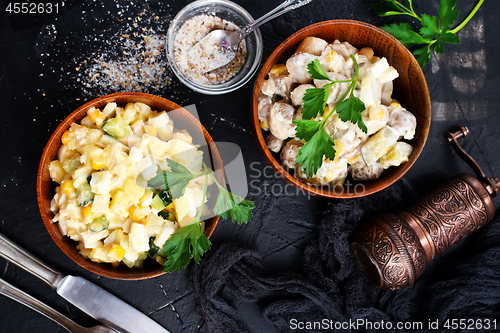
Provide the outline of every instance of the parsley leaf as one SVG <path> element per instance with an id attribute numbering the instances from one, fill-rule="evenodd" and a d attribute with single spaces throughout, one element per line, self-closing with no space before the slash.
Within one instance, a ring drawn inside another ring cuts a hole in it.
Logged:
<path id="1" fill-rule="evenodd" d="M 321 127 L 321 122 L 313 120 L 299 119 L 295 120 L 293 120 L 293 122 L 296 126 L 296 131 L 295 136 L 300 139 L 302 139 L 306 141 L 309 141 L 312 137 L 319 129 L 320 125 Z"/>
<path id="2" fill-rule="evenodd" d="M 295 159 L 296 163 L 301 165 L 301 168 L 308 178 L 313 177 L 321 166 L 323 162 L 323 157 L 333 160 L 336 153 L 333 140 L 328 134 L 325 129 L 326 123 L 333 113 L 337 112 L 341 120 L 345 122 L 350 121 L 358 126 L 362 131 L 366 133 L 367 129 L 362 119 L 362 113 L 365 109 L 364 103 L 358 98 L 352 95 L 356 86 L 359 73 L 359 69 L 357 61 L 355 57 L 351 55 L 353 61 L 355 72 L 354 77 L 348 80 L 338 81 L 330 79 L 317 59 L 311 62 L 307 66 L 310 74 L 313 78 L 322 79 L 324 78 L 330 82 L 321 88 L 308 89 L 304 95 L 303 102 L 302 119 L 292 121 L 296 126 L 295 133 L 296 137 L 306 141 L 305 145 L 299 149 L 299 152 Z M 324 115 L 322 120 L 318 121 L 313 120 L 319 113 L 324 111 L 331 87 L 335 84 L 342 82 L 350 82 L 349 87 L 340 100 L 332 109 L 329 113 Z"/>
<path id="3" fill-rule="evenodd" d="M 251 210 L 256 207 L 253 202 L 242 198 L 220 187 L 219 192 L 216 204 L 213 210 L 215 214 L 224 219 L 229 219 L 230 216 L 232 221 L 240 224 L 249 222 L 252 216 Z"/>
<path id="4" fill-rule="evenodd" d="M 357 124 L 360 129 L 365 133 L 367 133 L 367 128 L 362 119 L 362 113 L 366 108 L 363 102 L 357 97 L 351 96 L 343 101 L 339 104 L 336 111 L 339 115 L 340 119 L 345 122 L 350 121 L 354 124 Z"/>
<path id="5" fill-rule="evenodd" d="M 439 38 L 440 41 L 451 44 L 459 44 L 460 42 L 460 41 L 459 37 L 454 34 L 453 34 L 449 32 L 446 33 L 441 35 Z"/>
<path id="6" fill-rule="evenodd" d="M 420 34 L 425 38 L 429 39 L 433 39 L 435 36 L 440 35 L 439 24 L 439 20 L 437 17 L 428 15 L 423 13 L 422 18 L 422 27 L 420 30 Z"/>
<path id="7" fill-rule="evenodd" d="M 328 75 L 321 65 L 321 64 L 318 59 L 313 60 L 315 61 L 310 62 L 307 66 L 308 71 L 312 78 L 312 79 L 325 80 L 330 80 L 329 76 Z"/>
<path id="8" fill-rule="evenodd" d="M 167 159 L 168 166 L 170 167 L 170 171 L 164 171 L 165 176 L 167 185 L 170 189 L 172 199 L 177 199 L 184 195 L 186 186 L 188 185 L 189 181 L 193 179 L 198 177 L 200 175 L 195 175 L 191 173 L 188 169 L 181 164 L 171 159 Z"/>
<path id="9" fill-rule="evenodd" d="M 413 51 L 413 54 L 415 57 L 420 66 L 423 67 L 430 62 L 431 55 L 430 46 L 431 45 L 426 45 Z"/>
<path id="10" fill-rule="evenodd" d="M 189 264 L 191 257 L 199 264 L 201 256 L 210 249 L 211 243 L 203 233 L 199 222 L 182 227 L 171 235 L 171 236 L 165 243 L 161 251 L 162 256 L 166 256 L 167 260 L 164 265 L 164 272 L 173 272 L 176 268 L 179 272 Z"/>
<path id="11" fill-rule="evenodd" d="M 407 23 L 394 23 L 381 27 L 381 28 L 395 37 L 404 45 L 408 48 L 410 48 L 414 45 L 419 44 L 425 44 L 430 42 L 430 40 L 423 37 L 413 30 L 413 28 Z"/>
<path id="12" fill-rule="evenodd" d="M 306 89 L 306 92 L 303 97 L 303 104 L 302 117 L 305 119 L 312 119 L 316 117 L 321 111 L 325 109 L 326 102 L 325 98 L 326 94 L 324 89 L 320 88 L 320 89 L 316 88 Z"/>
<path id="13" fill-rule="evenodd" d="M 166 190 L 168 189 L 166 175 L 163 171 L 162 173 L 160 173 L 155 176 L 148 181 L 148 187 L 150 187 L 154 188 L 158 190 Z"/>
<path id="14" fill-rule="evenodd" d="M 442 0 L 438 9 L 438 14 L 440 21 L 441 25 L 440 30 L 445 31 L 449 30 L 450 26 L 456 21 L 459 15 L 459 11 L 455 10 L 456 5 L 458 0 Z"/>
<path id="15" fill-rule="evenodd" d="M 181 164 L 170 159 L 166 160 L 171 171 L 165 171 L 152 178 L 147 184 L 156 188 L 163 186 L 170 189 L 170 194 L 172 199 L 177 199 L 183 195 L 190 180 L 201 176 L 205 176 L 204 188 L 201 206 L 197 215 L 191 223 L 174 232 L 159 251 L 150 244 L 151 255 L 159 255 L 168 259 L 164 265 L 164 272 L 171 272 L 176 269 L 179 271 L 186 267 L 192 257 L 198 264 L 202 255 L 210 249 L 211 243 L 201 230 L 200 219 L 204 208 L 208 185 L 208 176 L 212 178 L 219 189 L 219 194 L 216 205 L 213 210 L 218 215 L 224 218 L 231 217 L 233 222 L 242 223 L 248 223 L 252 216 L 252 209 L 256 207 L 253 202 L 242 198 L 224 189 L 218 182 L 204 162 L 204 172 L 196 176 Z M 164 184 L 160 184 L 163 180 Z"/>
<path id="16" fill-rule="evenodd" d="M 393 23 L 389 25 L 382 26 L 381 28 L 395 37 L 404 45 L 408 48 L 414 47 L 413 54 L 420 65 L 422 67 L 430 62 L 431 52 L 431 48 L 438 53 L 444 53 L 445 49 L 443 43 L 454 44 L 458 44 L 460 41 L 456 34 L 459 31 L 469 22 L 484 2 L 484 0 L 479 0 L 475 7 L 465 19 L 455 28 L 450 30 L 451 26 L 458 19 L 459 11 L 455 9 L 458 0 L 441 0 L 438 10 L 438 16 L 431 16 L 427 14 L 417 15 L 413 9 L 411 0 L 406 0 L 410 7 L 406 7 L 397 0 L 385 0 L 385 3 L 379 3 L 372 5 L 374 12 L 378 15 L 383 17 L 402 14 L 411 16 L 419 20 L 422 26 L 417 34 L 408 23 Z"/>
<path id="17" fill-rule="evenodd" d="M 324 128 L 321 128 L 304 146 L 300 148 L 299 152 L 295 160 L 296 163 L 301 164 L 301 168 L 307 176 L 309 178 L 313 177 L 321 166 L 322 165 L 324 156 L 332 160 L 335 158 L 336 151 L 334 147 L 334 141 L 328 134 Z"/>

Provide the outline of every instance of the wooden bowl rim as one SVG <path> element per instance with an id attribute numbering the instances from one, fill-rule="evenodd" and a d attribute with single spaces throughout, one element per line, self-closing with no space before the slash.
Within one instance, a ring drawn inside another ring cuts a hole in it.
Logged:
<path id="1" fill-rule="evenodd" d="M 373 194 L 386 188 L 394 183 L 402 177 L 413 165 L 421 154 L 427 140 L 431 121 L 431 101 L 425 77 L 421 68 L 411 52 L 397 39 L 383 30 L 369 23 L 353 20 L 338 19 L 340 20 L 329 20 L 316 23 L 303 28 L 290 36 L 281 43 L 272 53 L 261 68 L 259 73 L 255 82 L 252 99 L 251 117 L 253 128 L 254 138 L 257 142 L 258 147 L 266 162 L 270 164 L 276 174 L 289 183 L 297 187 L 304 192 L 324 197 L 338 199 L 342 199 L 362 197 Z M 397 168 L 398 172 L 387 181 L 381 182 L 384 178 L 379 178 L 376 180 L 361 182 L 365 184 L 376 182 L 382 183 L 377 187 L 366 190 L 359 194 L 358 193 L 350 194 L 343 191 L 339 194 L 330 191 L 321 186 L 312 186 L 304 183 L 290 174 L 276 159 L 268 148 L 260 126 L 258 115 L 258 97 L 260 93 L 260 88 L 268 73 L 268 68 L 275 58 L 279 56 L 290 42 L 304 35 L 302 39 L 311 36 L 317 36 L 317 34 L 309 33 L 322 27 L 340 26 L 338 25 L 350 25 L 357 26 L 371 30 L 376 33 L 381 35 L 393 42 L 407 57 L 410 61 L 420 81 L 425 83 L 425 93 L 421 100 L 426 106 L 427 114 L 427 122 L 422 124 L 417 123 L 417 128 L 422 128 L 424 135 L 421 146 L 413 147 L 412 158 L 401 166 L 392 168 Z"/>
<path id="2" fill-rule="evenodd" d="M 59 248 L 71 259 L 76 263 L 83 268 L 101 276 L 115 279 L 126 280 L 138 280 L 151 278 L 164 274 L 162 265 L 158 264 L 158 269 L 147 271 L 131 268 L 124 273 L 117 270 L 107 263 L 98 263 L 84 257 L 76 249 L 77 242 L 74 242 L 74 247 L 69 247 L 60 240 L 58 233 L 63 237 L 68 237 L 62 235 L 58 229 L 57 225 L 51 221 L 54 215 L 50 211 L 50 207 L 47 207 L 42 196 L 44 182 L 54 183 L 49 177 L 44 179 L 47 175 L 48 171 L 43 169 L 54 159 L 49 160 L 49 152 L 51 147 L 56 144 L 60 145 L 60 137 L 65 130 L 73 123 L 78 122 L 86 115 L 83 113 L 93 106 L 103 103 L 113 102 L 120 98 L 140 99 L 154 101 L 156 103 L 164 105 L 166 109 L 161 111 L 169 112 L 175 110 L 181 110 L 182 116 L 186 116 L 189 123 L 201 128 L 209 149 L 211 153 L 209 157 L 212 161 L 213 165 L 218 165 L 221 169 L 219 182 L 224 186 L 225 182 L 221 158 L 212 138 L 203 125 L 190 113 L 185 109 L 177 104 L 165 98 L 145 93 L 131 92 L 122 92 L 102 96 L 92 100 L 84 104 L 68 115 L 58 126 L 49 139 L 43 151 L 39 164 L 37 175 L 37 200 L 40 214 L 47 230 L 51 237 Z M 219 221 L 219 216 L 210 218 L 212 227 L 209 230 L 205 229 L 205 235 L 210 238 Z M 53 199 L 49 198 L 48 202 Z"/>

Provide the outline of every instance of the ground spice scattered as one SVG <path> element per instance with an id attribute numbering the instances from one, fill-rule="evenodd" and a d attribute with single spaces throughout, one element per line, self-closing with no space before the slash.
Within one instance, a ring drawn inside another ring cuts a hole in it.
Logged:
<path id="1" fill-rule="evenodd" d="M 108 10 L 107 15 L 102 16 L 103 8 L 99 8 L 99 2 L 82 4 L 82 21 L 85 25 L 84 33 L 70 32 L 66 34 L 64 41 L 58 40 L 62 52 L 68 53 L 73 52 L 73 57 L 63 57 L 72 60 L 62 63 L 54 58 L 51 65 L 54 73 L 60 72 L 61 76 L 60 80 L 66 89 L 80 89 L 83 99 L 89 99 L 116 92 L 132 91 L 137 92 L 144 92 L 163 96 L 179 103 L 184 102 L 182 97 L 178 96 L 175 87 L 181 86 L 178 81 L 174 79 L 167 60 L 165 49 L 167 31 L 172 17 L 168 4 L 159 5 L 147 0 L 135 3 L 123 0 L 116 0 Z M 99 20 L 95 17 L 104 17 Z M 100 16 L 94 14 L 99 12 Z"/>

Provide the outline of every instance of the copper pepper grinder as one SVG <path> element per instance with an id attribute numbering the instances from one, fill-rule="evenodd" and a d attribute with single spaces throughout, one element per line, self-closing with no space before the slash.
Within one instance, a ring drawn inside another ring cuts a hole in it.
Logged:
<path id="1" fill-rule="evenodd" d="M 422 273 L 427 264 L 438 255 L 463 238 L 492 220 L 495 214 L 492 198 L 496 196 L 500 187 L 500 178 L 487 178 L 481 168 L 463 149 L 456 140 L 468 136 L 468 129 L 461 126 L 459 131 L 446 133 L 449 142 L 458 154 L 474 171 L 477 178 L 467 174 L 459 174 L 442 186 L 425 196 L 407 209 L 394 214 L 390 213 L 371 217 L 361 225 L 360 229 L 356 232 L 351 248 L 358 263 L 367 278 L 377 287 L 389 290 L 397 290 L 411 285 Z"/>

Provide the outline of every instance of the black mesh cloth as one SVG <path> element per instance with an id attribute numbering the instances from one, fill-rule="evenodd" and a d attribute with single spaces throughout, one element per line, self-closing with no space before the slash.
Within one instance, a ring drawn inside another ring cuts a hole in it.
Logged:
<path id="1" fill-rule="evenodd" d="M 317 237 L 304 251 L 302 273 L 270 274 L 262 267 L 260 253 L 234 244 L 225 244 L 215 247 L 205 255 L 200 265 L 190 265 L 191 286 L 198 303 L 197 311 L 205 320 L 210 332 L 245 332 L 258 331 L 243 316 L 238 304 L 251 303 L 257 308 L 270 332 L 310 332 L 328 331 L 336 323 L 351 323 L 363 319 L 365 324 L 357 326 L 345 326 L 342 332 L 401 332 L 406 330 L 396 328 L 397 323 L 423 323 L 418 332 L 437 332 L 446 330 L 443 326 L 447 319 L 497 319 L 497 331 L 500 331 L 500 224 L 498 218 L 431 262 L 420 278 L 411 286 L 395 292 L 383 291 L 372 286 L 360 271 L 350 251 L 350 237 L 364 215 L 388 210 L 396 211 L 417 199 L 406 181 L 402 180 L 387 189 L 369 197 L 335 202 L 330 204 L 324 213 Z M 298 330 L 294 322 L 324 323 L 325 318 L 331 323 L 327 326 Z M 391 322 L 392 329 L 379 327 L 382 322 Z M 429 322 L 434 323 L 439 320 L 439 328 L 429 327 Z M 492 328 L 488 329 L 482 328 L 473 332 L 493 332 Z M 379 326 L 369 327 L 368 322 Z"/>

